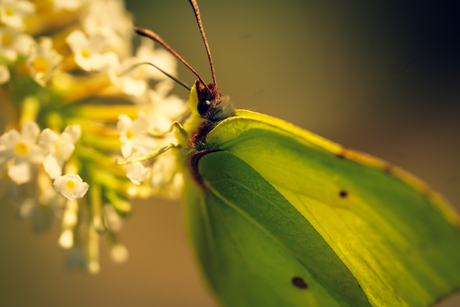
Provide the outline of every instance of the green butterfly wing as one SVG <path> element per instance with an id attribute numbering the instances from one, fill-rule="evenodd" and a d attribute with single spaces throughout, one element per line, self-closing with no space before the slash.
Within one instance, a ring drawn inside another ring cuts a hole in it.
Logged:
<path id="1" fill-rule="evenodd" d="M 191 235 L 201 263 L 213 289 L 217 294 L 219 299 L 227 306 L 370 306 L 358 283 L 347 268 L 306 219 L 275 189 L 252 168 L 240 159 L 227 152 L 222 151 L 207 154 L 200 159 L 198 168 L 207 190 L 197 190 L 195 186 L 188 186 L 187 209 L 188 222 L 191 227 Z"/>
<path id="2" fill-rule="evenodd" d="M 198 161 L 197 169 L 206 188 L 202 189 L 193 183 L 187 185 L 186 202 L 189 229 L 199 258 L 212 287 L 224 304 L 230 306 L 362 306 L 369 304 L 373 306 L 428 306 L 460 287 L 460 241 L 458 217 L 438 195 L 414 177 L 384 162 L 346 149 L 285 122 L 268 116 L 246 111 L 238 111 L 236 116 L 223 121 L 209 133 L 206 139 L 209 148 L 224 150 L 203 155 Z M 301 289 L 293 285 L 292 280 L 296 276 L 301 277 L 309 287 Z"/>

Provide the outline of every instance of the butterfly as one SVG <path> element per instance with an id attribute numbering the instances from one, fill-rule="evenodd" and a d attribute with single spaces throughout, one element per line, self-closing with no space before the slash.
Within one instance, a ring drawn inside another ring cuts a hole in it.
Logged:
<path id="1" fill-rule="evenodd" d="M 156 34 L 148 30 L 136 28 L 138 34 L 152 38 L 170 51 L 197 75 L 198 79 L 190 89 L 190 117 L 183 125 L 175 122 L 174 129 L 178 142 L 163 149 L 176 151 L 185 182 L 183 197 L 188 234 L 203 272 L 216 299 L 224 306 L 430 306 L 460 287 L 460 219 L 444 198 L 413 175 L 380 159 L 346 148 L 277 118 L 251 111 L 235 109 L 227 96 L 221 94 L 217 86 L 211 56 L 196 1 L 190 0 L 207 50 L 214 82 L 208 84 L 174 51 Z"/>

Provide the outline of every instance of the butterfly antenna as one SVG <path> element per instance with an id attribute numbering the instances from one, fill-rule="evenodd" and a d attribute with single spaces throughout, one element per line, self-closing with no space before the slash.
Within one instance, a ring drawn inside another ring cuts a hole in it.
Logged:
<path id="1" fill-rule="evenodd" d="M 205 34 L 203 26 L 201 19 L 199 8 L 197 3 L 196 0 L 189 0 L 189 1 L 192 6 L 201 34 L 206 50 L 208 57 L 209 62 L 211 69 L 212 77 L 214 85 L 216 85 L 217 87 L 216 81 L 213 63 L 210 50 Z"/>
<path id="2" fill-rule="evenodd" d="M 163 70 L 154 64 L 149 62 L 143 62 L 135 64 L 120 74 L 123 75 L 124 75 L 130 72 L 139 66 L 144 65 L 149 65 L 155 68 L 168 77 L 177 83 L 184 87 L 190 91 L 191 89 L 191 87 L 189 86 L 184 82 L 175 77 L 168 73 Z"/>
<path id="3" fill-rule="evenodd" d="M 209 93 L 211 93 L 211 91 L 206 84 L 202 78 L 185 60 L 166 43 L 162 38 L 152 31 L 151 30 L 135 27 L 134 29 L 137 34 L 147 37 L 157 42 L 171 53 L 196 75 L 200 81 L 202 83 Z"/>

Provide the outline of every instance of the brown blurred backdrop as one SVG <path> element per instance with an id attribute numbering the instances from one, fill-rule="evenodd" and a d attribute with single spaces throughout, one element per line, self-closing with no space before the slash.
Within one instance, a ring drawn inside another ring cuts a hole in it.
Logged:
<path id="1" fill-rule="evenodd" d="M 218 84 L 222 93 L 230 95 L 236 107 L 250 109 L 284 119 L 339 143 L 380 157 L 402 167 L 424 179 L 460 209 L 460 56 L 460 11 L 458 5 L 440 1 L 387 0 L 383 1 L 352 0 L 348 1 L 266 0 L 199 0 L 204 25 L 213 54 Z M 110 262 L 103 241 L 101 251 L 101 272 L 97 277 L 66 270 L 63 264 L 64 258 L 57 245 L 59 226 L 56 222 L 49 234 L 35 235 L 28 224 L 15 219 L 15 208 L 0 206 L 0 306 L 215 306 L 201 282 L 186 242 L 179 203 L 151 200 L 135 202 L 135 211 L 125 224 L 120 237 L 130 250 L 130 261 L 119 266 Z M 133 1 L 127 3 L 137 26 L 150 28 L 159 34 L 207 80 L 211 80 L 206 56 L 190 5 L 187 0 Z M 181 79 L 191 85 L 195 77 L 182 66 L 178 72 Z M 460 297 L 458 296 L 440 306 L 460 306 Z M 176 92 L 186 98 L 189 94 L 178 87 Z"/>

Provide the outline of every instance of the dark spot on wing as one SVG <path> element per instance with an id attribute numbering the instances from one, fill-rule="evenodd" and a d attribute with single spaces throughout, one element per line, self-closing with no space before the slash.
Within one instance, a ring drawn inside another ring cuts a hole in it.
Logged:
<path id="1" fill-rule="evenodd" d="M 308 287 L 307 283 L 305 282 L 303 278 L 299 277 L 293 277 L 291 281 L 294 286 L 300 289 L 307 289 Z"/>
<path id="2" fill-rule="evenodd" d="M 346 148 L 342 146 L 341 147 L 341 152 L 336 154 L 336 157 L 340 159 L 344 159 L 346 158 L 347 148 Z"/>
<path id="3" fill-rule="evenodd" d="M 384 171 L 385 172 L 389 174 L 393 174 L 392 173 L 393 166 L 390 164 L 386 164 L 383 169 Z"/>
<path id="4" fill-rule="evenodd" d="M 339 196 L 342 198 L 344 198 L 348 197 L 348 192 L 346 190 L 342 190 L 339 192 Z"/>

